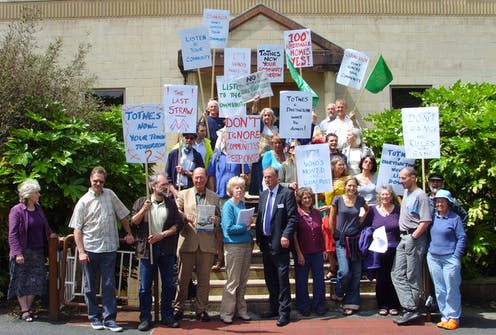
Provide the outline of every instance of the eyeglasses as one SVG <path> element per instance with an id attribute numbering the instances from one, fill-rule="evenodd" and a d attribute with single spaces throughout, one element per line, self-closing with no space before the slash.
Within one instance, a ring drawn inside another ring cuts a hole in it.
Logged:
<path id="1" fill-rule="evenodd" d="M 288 147 L 290 148 L 288 149 L 294 149 L 296 147 L 293 145 Z"/>

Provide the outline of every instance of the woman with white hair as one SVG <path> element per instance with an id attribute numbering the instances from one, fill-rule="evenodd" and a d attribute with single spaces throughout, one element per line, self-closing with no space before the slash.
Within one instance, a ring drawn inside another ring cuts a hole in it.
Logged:
<path id="1" fill-rule="evenodd" d="M 17 298 L 21 311 L 20 318 L 25 321 L 30 322 L 37 317 L 31 308 L 35 296 L 44 294 L 47 271 L 45 267 L 45 250 L 48 244 L 48 240 L 52 235 L 52 231 L 49 226 L 47 220 L 39 203 L 40 193 L 40 187 L 37 181 L 33 179 L 27 179 L 19 185 L 18 190 L 20 203 L 11 208 L 9 215 L 9 232 L 8 239 L 10 251 L 9 253 L 10 263 L 10 281 L 8 291 L 8 299 Z"/>
<path id="2" fill-rule="evenodd" d="M 348 171 L 350 175 L 354 176 L 358 175 L 361 171 L 360 166 L 361 159 L 368 155 L 374 157 L 374 154 L 372 150 L 366 146 L 363 142 L 361 130 L 357 128 L 353 128 L 347 132 L 347 146 L 343 148 L 342 153 L 346 156 L 347 160 Z"/>

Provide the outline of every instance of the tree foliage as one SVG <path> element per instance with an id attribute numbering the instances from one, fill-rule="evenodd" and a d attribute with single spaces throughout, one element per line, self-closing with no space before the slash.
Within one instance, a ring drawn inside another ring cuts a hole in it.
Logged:
<path id="1" fill-rule="evenodd" d="M 428 170 L 441 173 L 445 179 L 445 187 L 451 191 L 469 213 L 467 232 L 468 238 L 464 260 L 464 276 L 469 277 L 484 275 L 496 275 L 496 262 L 493 256 L 496 249 L 496 221 L 494 215 L 496 211 L 496 165 L 494 164 L 496 155 L 496 85 L 488 83 L 477 84 L 473 83 L 463 83 L 459 81 L 448 88 L 442 87 L 430 89 L 421 94 L 414 93 L 422 99 L 424 106 L 439 106 L 440 116 L 441 158 L 427 161 Z M 381 152 L 382 143 L 403 144 L 401 120 L 401 112 L 397 110 L 389 110 L 382 113 L 373 114 L 366 119 L 376 126 L 365 131 L 368 143 L 377 152 Z"/>

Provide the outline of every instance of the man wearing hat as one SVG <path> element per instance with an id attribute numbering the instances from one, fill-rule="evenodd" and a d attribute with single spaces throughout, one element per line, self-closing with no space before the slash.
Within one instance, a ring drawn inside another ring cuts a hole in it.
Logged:
<path id="1" fill-rule="evenodd" d="M 444 179 L 442 175 L 436 172 L 429 174 L 428 181 L 428 186 L 431 192 L 429 195 L 431 211 L 435 212 L 434 211 L 435 207 L 435 203 L 434 199 L 436 194 L 439 189 L 444 189 Z M 458 200 L 454 198 L 452 198 L 451 208 L 455 213 L 459 215 L 461 219 L 464 226 L 466 226 L 468 219 L 468 215 L 466 211 L 460 204 Z"/>
<path id="2" fill-rule="evenodd" d="M 196 137 L 196 133 L 182 133 L 182 142 L 179 147 L 170 151 L 167 159 L 166 172 L 168 180 L 171 185 L 171 190 L 176 198 L 178 190 L 192 187 L 193 185 L 192 177 L 194 169 L 198 167 L 204 167 L 202 156 L 192 146 Z"/>

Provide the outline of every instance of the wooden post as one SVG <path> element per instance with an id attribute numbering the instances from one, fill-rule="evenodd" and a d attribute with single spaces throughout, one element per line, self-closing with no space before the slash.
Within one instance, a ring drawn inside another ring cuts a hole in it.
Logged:
<path id="1" fill-rule="evenodd" d="M 48 285 L 49 295 L 49 320 L 57 320 L 59 311 L 59 302 L 58 285 L 59 281 L 58 264 L 57 255 L 59 239 L 57 235 L 49 238 L 48 248 L 49 266 L 49 281 Z M 61 285 L 61 290 L 63 290 L 64 285 Z"/>

